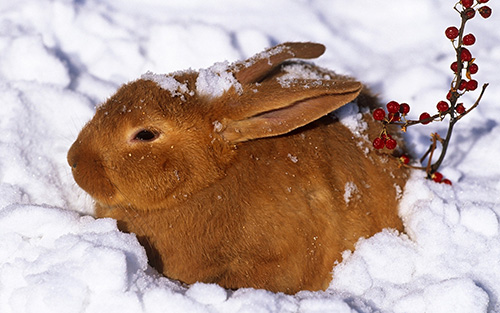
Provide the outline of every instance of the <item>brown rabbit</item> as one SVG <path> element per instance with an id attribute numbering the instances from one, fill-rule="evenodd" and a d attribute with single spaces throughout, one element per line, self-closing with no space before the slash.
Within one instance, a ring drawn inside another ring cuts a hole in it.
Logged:
<path id="1" fill-rule="evenodd" d="M 94 117 L 82 130 L 69 152 L 68 159 L 76 182 L 96 200 L 96 216 L 116 218 L 122 230 L 135 233 L 147 251 L 151 265 L 168 277 L 190 284 L 199 281 L 218 284 L 227 288 L 253 287 L 294 294 L 301 290 L 320 290 L 328 287 L 335 262 L 341 260 L 341 251 L 352 249 L 359 237 L 367 237 L 388 227 L 403 230 L 397 212 L 399 195 L 407 177 L 406 170 L 398 168 L 397 162 L 373 149 L 371 143 L 381 129 L 372 119 L 368 109 L 377 105 L 376 99 L 357 81 L 297 60 L 284 62 L 292 58 L 315 58 L 324 53 L 324 45 L 309 43 L 285 43 L 259 54 L 248 60 L 230 65 L 219 63 L 206 70 L 179 72 L 168 75 L 145 74 L 142 78 L 123 86 L 104 104 L 98 108 Z M 353 132 L 330 113 L 352 101 L 363 112 L 357 114 L 360 127 Z"/>

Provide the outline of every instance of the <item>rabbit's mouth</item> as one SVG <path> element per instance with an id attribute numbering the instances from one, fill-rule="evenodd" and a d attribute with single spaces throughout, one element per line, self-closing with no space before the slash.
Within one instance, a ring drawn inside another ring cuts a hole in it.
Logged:
<path id="1" fill-rule="evenodd" d="M 72 167 L 73 176 L 77 184 L 98 202 L 107 206 L 116 205 L 116 203 L 120 202 L 120 193 L 117 193 L 113 183 L 104 175 L 104 168 L 96 163 L 96 166 L 88 167 L 89 166 L 82 167 L 77 165 Z M 83 170 L 85 169 L 91 169 L 89 170 Z"/>
<path id="2" fill-rule="evenodd" d="M 100 160 L 91 152 L 81 148 L 77 141 L 70 149 L 68 153 L 68 162 L 71 167 L 72 173 L 76 183 L 84 190 L 93 197 L 96 201 L 106 205 L 115 205 L 121 198 L 114 184 L 108 178 L 105 168 Z"/>

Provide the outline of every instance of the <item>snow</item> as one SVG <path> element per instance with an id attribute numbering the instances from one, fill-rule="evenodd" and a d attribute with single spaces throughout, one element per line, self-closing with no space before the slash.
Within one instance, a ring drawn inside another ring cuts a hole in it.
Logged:
<path id="1" fill-rule="evenodd" d="M 345 189 L 344 196 L 344 200 L 347 205 L 353 197 L 360 191 L 354 182 L 348 182 L 345 184 L 344 191 Z"/>
<path id="2" fill-rule="evenodd" d="M 312 41 L 326 44 L 326 53 L 315 62 L 323 67 L 354 76 L 371 86 L 383 101 L 395 100 L 411 104 L 410 118 L 415 118 L 423 111 L 435 110 L 435 104 L 445 96 L 451 79 L 449 65 L 454 58 L 451 45 L 444 36 L 444 29 L 459 22 L 452 7 L 456 1 L 406 0 L 386 2 L 363 0 L 228 1 L 90 0 L 21 0 L 0 2 L 0 289 L 0 312 L 148 312 L 458 312 L 500 312 L 500 169 L 498 165 L 500 108 L 494 100 L 499 98 L 500 22 L 496 15 L 500 8 L 497 1 L 489 1 L 494 13 L 488 21 L 476 16 L 466 30 L 476 35 L 477 43 L 470 48 L 480 68 L 476 80 L 490 84 L 479 107 L 458 123 L 441 172 L 455 183 L 451 186 L 426 181 L 418 171 L 413 175 L 403 193 L 400 210 L 406 231 L 404 235 L 387 229 L 370 238 L 359 240 L 355 251 L 346 251 L 342 262 L 333 269 L 333 280 L 326 292 L 301 292 L 293 296 L 252 289 L 226 290 L 216 285 L 199 283 L 185 286 L 161 276 L 148 266 L 145 254 L 134 235 L 120 232 L 114 220 L 92 218 L 92 200 L 74 183 L 65 155 L 81 128 L 92 116 L 96 106 L 114 93 L 119 86 L 146 73 L 170 73 L 181 70 L 205 68 L 205 79 L 220 78 L 215 87 L 200 79 L 196 91 L 209 94 L 230 88 L 235 83 L 217 66 L 249 57 L 272 45 L 287 41 Z M 410 128 L 406 136 L 415 155 L 421 155 L 429 145 L 429 133 L 446 131 L 444 125 L 435 123 L 427 126 Z M 353 129 L 361 127 L 352 105 L 338 118 Z M 478 92 L 464 96 L 465 107 L 470 107 Z M 163 83 L 164 74 L 145 74 Z M 172 93 L 180 92 L 183 85 L 175 85 Z"/>
<path id="3" fill-rule="evenodd" d="M 333 115 L 338 118 L 341 123 L 351 131 L 354 136 L 363 141 L 368 141 L 368 137 L 365 133 L 368 127 L 367 123 L 362 119 L 362 115 L 358 106 L 355 102 L 350 102 L 333 112 Z"/>
<path id="4" fill-rule="evenodd" d="M 221 96 L 225 92 L 232 88 L 237 92 L 241 94 L 243 90 L 241 85 L 236 79 L 232 73 L 228 71 L 229 62 L 225 61 L 226 62 L 218 62 L 206 69 L 200 69 L 199 74 L 196 81 L 196 90 L 198 95 L 212 98 L 216 98 Z"/>
<path id="5" fill-rule="evenodd" d="M 180 96 L 182 99 L 184 94 L 188 94 L 192 95 L 195 93 L 192 91 L 190 91 L 186 83 L 182 83 L 177 80 L 174 76 L 166 74 L 156 74 L 149 71 L 141 75 L 141 79 L 145 80 L 149 80 L 154 82 L 160 87 L 165 90 L 169 91 L 172 97 Z"/>
<path id="6" fill-rule="evenodd" d="M 299 161 L 298 157 L 289 153 L 288 152 L 287 156 L 293 163 L 297 163 Z"/>
<path id="7" fill-rule="evenodd" d="M 321 83 L 321 80 L 327 80 L 331 79 L 330 75 L 326 74 L 321 74 L 316 71 L 311 70 L 306 68 L 300 64 L 293 64 L 282 67 L 284 74 L 277 79 L 281 86 L 285 88 L 289 88 L 292 84 L 300 79 L 304 79 L 315 80 L 311 83 L 315 83 L 317 84 Z"/>

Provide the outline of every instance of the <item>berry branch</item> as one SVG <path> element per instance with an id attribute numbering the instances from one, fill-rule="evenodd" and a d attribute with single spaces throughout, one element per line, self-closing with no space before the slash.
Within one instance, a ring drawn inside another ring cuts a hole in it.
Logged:
<path id="1" fill-rule="evenodd" d="M 416 166 L 410 165 L 410 157 L 403 155 L 397 158 L 402 166 L 425 170 L 428 179 L 432 179 L 437 182 L 451 184 L 448 179 L 443 179 L 443 175 L 438 170 L 446 155 L 454 127 L 457 122 L 479 105 L 488 84 L 483 84 L 480 94 L 472 106 L 467 110 L 463 103 L 458 101 L 463 94 L 477 90 L 478 82 L 471 77 L 478 72 L 479 68 L 467 46 L 475 45 L 476 39 L 472 33 L 464 35 L 466 23 L 475 17 L 477 11 L 485 19 L 490 17 L 492 9 L 485 5 L 489 0 L 465 0 L 459 0 L 454 7 L 461 17 L 460 27 L 450 26 L 445 31 L 445 36 L 451 41 L 456 54 L 456 61 L 452 63 L 450 67 L 455 74 L 446 97 L 447 101 L 442 100 L 437 103 L 436 107 L 438 112 L 433 115 L 423 111 L 418 120 L 405 119 L 411 108 L 407 103 L 399 103 L 391 100 L 386 106 L 388 114 L 383 108 L 378 108 L 373 111 L 373 118 L 382 123 L 382 129 L 379 136 L 373 140 L 374 149 L 381 149 L 385 148 L 392 150 L 397 147 L 397 143 L 388 132 L 388 125 L 397 125 L 405 133 L 408 127 L 419 124 L 426 125 L 432 122 L 442 121 L 449 116 L 448 130 L 444 139 L 436 133 L 431 134 L 431 144 L 426 152 L 420 160 L 421 165 L 427 159 L 427 166 Z M 432 159 L 439 143 L 441 147 L 441 151 L 437 160 L 432 164 Z"/>

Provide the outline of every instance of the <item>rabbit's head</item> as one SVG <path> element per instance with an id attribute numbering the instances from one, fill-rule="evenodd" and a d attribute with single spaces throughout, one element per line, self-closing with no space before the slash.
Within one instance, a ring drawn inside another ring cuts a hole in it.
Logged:
<path id="1" fill-rule="evenodd" d="M 222 178 L 238 150 L 238 146 L 246 141 L 286 134 L 319 118 L 356 98 L 362 89 L 361 83 L 346 78 L 317 71 L 288 76 L 277 69 L 285 60 L 292 58 L 316 58 L 324 52 L 323 45 L 308 43 L 285 43 L 245 61 L 233 64 L 219 63 L 206 70 L 180 72 L 168 75 L 145 74 L 141 79 L 122 86 L 114 95 L 98 108 L 94 117 L 82 130 L 67 156 L 76 182 L 101 205 L 107 207 L 133 207 L 138 210 L 151 210 L 168 207 L 168 203 L 174 199 L 182 199 Z"/>

